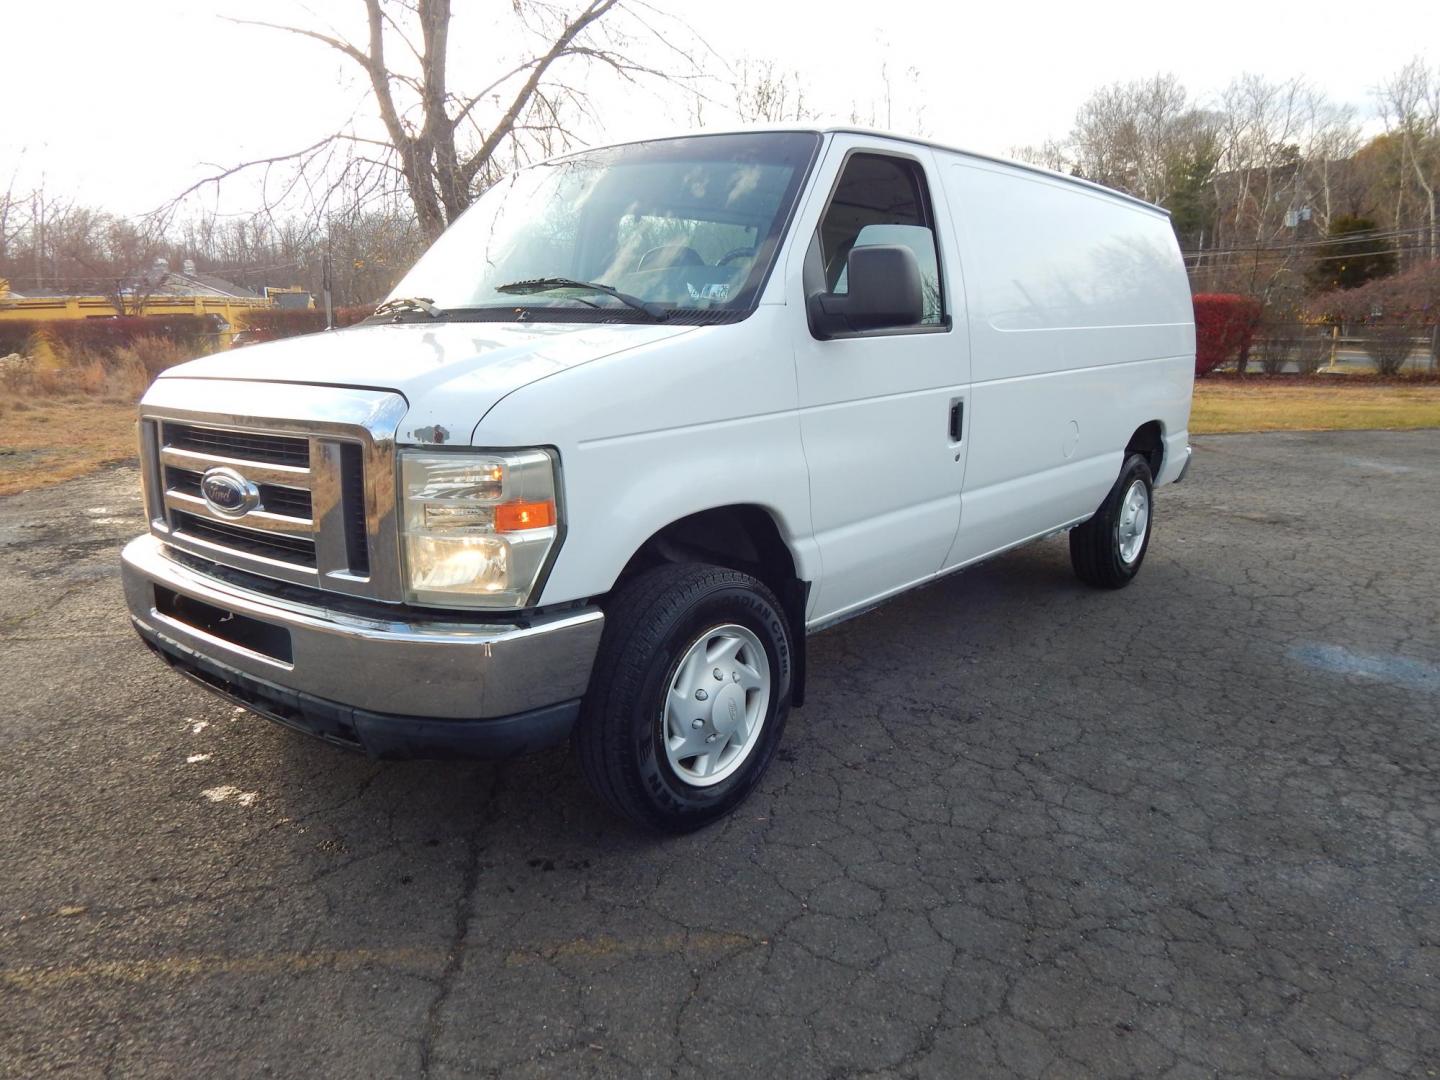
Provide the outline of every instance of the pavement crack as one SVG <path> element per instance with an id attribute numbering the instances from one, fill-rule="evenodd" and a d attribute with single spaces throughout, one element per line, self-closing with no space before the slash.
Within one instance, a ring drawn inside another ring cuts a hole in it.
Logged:
<path id="1" fill-rule="evenodd" d="M 474 901 L 481 873 L 483 848 L 481 833 L 486 813 L 498 796 L 502 772 L 497 769 L 488 796 L 481 800 L 466 836 L 466 859 L 461 881 L 460 894 L 456 901 L 453 933 L 446 960 L 439 977 L 436 992 L 427 1010 L 421 1036 L 419 1052 L 419 1076 L 430 1077 L 437 1041 L 444 1028 L 442 1012 L 453 990 L 462 966 L 473 919 Z"/>

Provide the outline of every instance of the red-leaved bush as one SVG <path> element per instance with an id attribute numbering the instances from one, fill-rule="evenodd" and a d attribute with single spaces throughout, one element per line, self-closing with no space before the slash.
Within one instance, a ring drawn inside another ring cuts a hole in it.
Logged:
<path id="1" fill-rule="evenodd" d="M 1256 329 L 1259 324 L 1262 308 L 1258 300 L 1235 294 L 1195 294 L 1193 298 L 1196 338 L 1196 376 L 1203 376 L 1225 363 L 1247 355 Z"/>
<path id="2" fill-rule="evenodd" d="M 241 327 L 253 341 L 266 341 L 312 333 L 325 329 L 325 313 L 321 308 L 305 309 L 266 308 L 248 310 L 240 316 Z M 371 315 L 374 310 L 373 306 L 338 307 L 335 311 L 335 326 L 340 327 L 350 326 Z"/>

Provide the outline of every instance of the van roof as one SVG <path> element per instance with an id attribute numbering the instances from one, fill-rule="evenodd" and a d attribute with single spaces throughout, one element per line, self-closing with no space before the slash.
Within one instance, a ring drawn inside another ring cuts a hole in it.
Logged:
<path id="1" fill-rule="evenodd" d="M 699 136 L 775 132 L 804 132 L 818 134 L 855 134 L 914 144 L 996 163 L 1033 173 L 1081 187 L 1094 193 L 1120 200 L 1168 217 L 1167 209 L 1127 193 L 1089 180 L 1018 160 L 950 145 L 926 138 L 861 126 L 841 125 L 811 125 L 794 123 L 790 124 L 756 124 L 717 128 L 677 130 L 646 137 L 621 140 L 615 143 L 581 149 L 556 156 L 562 158 L 591 149 L 600 149 L 604 145 L 624 145 L 632 143 Z"/>
<path id="2" fill-rule="evenodd" d="M 933 140 L 858 126 L 829 126 L 820 130 L 825 133 L 842 133 L 868 135 L 927 146 L 931 148 L 994 162 L 1070 183 L 1098 193 L 1132 203 L 1169 217 L 1169 210 L 1125 192 L 1076 176 L 998 155 L 985 153 L 942 143 Z"/>

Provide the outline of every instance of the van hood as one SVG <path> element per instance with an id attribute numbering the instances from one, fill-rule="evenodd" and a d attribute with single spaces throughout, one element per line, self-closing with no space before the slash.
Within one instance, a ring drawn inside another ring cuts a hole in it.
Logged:
<path id="1" fill-rule="evenodd" d="M 468 443 L 481 418 L 501 399 L 525 385 L 588 362 L 695 330 L 694 326 L 645 324 L 535 323 L 431 323 L 374 324 L 292 338 L 210 355 L 168 370 L 161 377 L 328 385 L 396 391 L 405 397 L 410 407 L 397 435 L 402 443 Z"/>

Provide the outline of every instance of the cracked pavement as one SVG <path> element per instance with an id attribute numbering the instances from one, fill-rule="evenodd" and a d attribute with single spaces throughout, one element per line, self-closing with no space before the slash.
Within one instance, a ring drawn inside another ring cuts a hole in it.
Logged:
<path id="1" fill-rule="evenodd" d="M 1199 440 L 1190 478 L 1158 494 L 1156 536 L 1140 579 L 1119 594 L 1087 591 L 1071 577 L 1063 538 L 1021 549 L 811 639 L 810 703 L 792 716 L 781 753 L 760 791 L 728 822 L 680 839 L 640 835 L 601 811 L 563 750 L 503 765 L 368 762 L 244 714 L 171 675 L 129 632 L 120 595 L 117 550 L 141 525 L 133 468 L 0 500 L 0 735 L 0 1076 L 1163 1076 L 1437 1076 L 1440 1061 L 1440 431 L 1210 437 Z"/>

